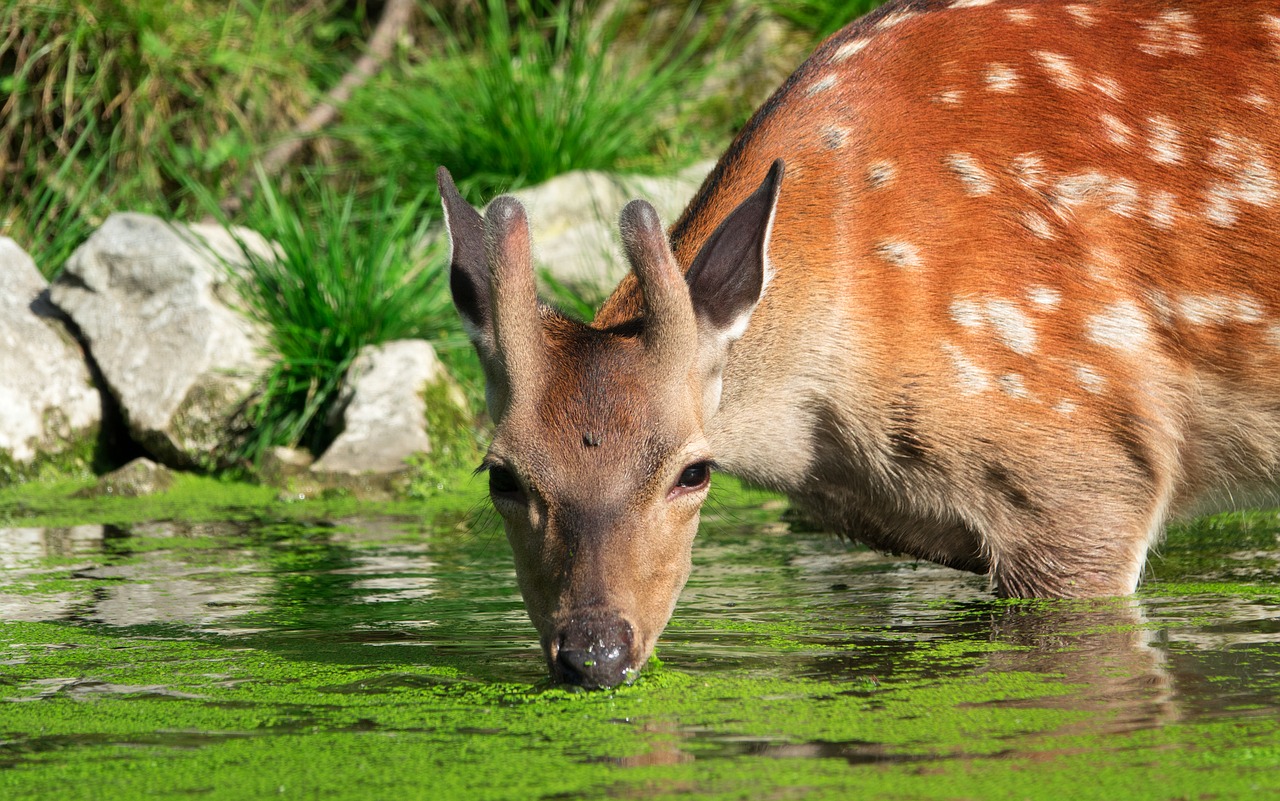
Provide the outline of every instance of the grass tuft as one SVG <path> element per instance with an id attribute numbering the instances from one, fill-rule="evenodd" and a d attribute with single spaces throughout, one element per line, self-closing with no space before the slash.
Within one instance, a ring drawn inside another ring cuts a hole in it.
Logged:
<path id="1" fill-rule="evenodd" d="M 885 0 L 771 0 L 766 4 L 772 13 L 801 29 L 811 32 L 820 41 L 855 19 L 884 4 Z"/>
<path id="2" fill-rule="evenodd" d="M 474 202 L 576 169 L 618 170 L 679 160 L 683 140 L 678 122 L 681 109 L 692 103 L 708 68 L 700 51 L 714 26 L 698 19 L 698 5 L 692 4 L 676 19 L 652 13 L 637 19 L 634 4 L 623 2 L 597 18 L 576 12 L 580 4 L 562 0 L 539 14 L 530 0 L 516 0 L 514 26 L 503 0 L 487 0 L 487 12 L 477 24 L 452 33 L 439 15 L 432 14 L 444 38 L 442 55 L 401 71 L 385 74 L 353 99 L 345 111 L 345 135 L 356 146 L 371 171 L 397 175 L 403 186 L 433 186 L 435 165 L 444 164 L 454 173 L 464 194 Z"/>
<path id="3" fill-rule="evenodd" d="M 259 394 L 247 410 L 247 426 L 234 457 L 256 463 L 274 445 L 302 446 L 319 453 L 333 437 L 325 417 L 336 399 L 347 368 L 363 347 L 403 338 L 442 340 L 461 339 L 449 298 L 445 258 L 439 247 L 425 245 L 425 231 L 431 220 L 423 193 L 406 201 L 389 185 L 370 197 L 358 197 L 354 190 L 341 193 L 308 173 L 301 188 L 287 198 L 261 176 L 255 202 L 246 214 L 257 231 L 277 245 L 277 258 L 266 257 L 240 242 L 245 267 L 231 270 L 232 281 L 249 316 L 266 327 L 277 358 L 263 379 Z"/>

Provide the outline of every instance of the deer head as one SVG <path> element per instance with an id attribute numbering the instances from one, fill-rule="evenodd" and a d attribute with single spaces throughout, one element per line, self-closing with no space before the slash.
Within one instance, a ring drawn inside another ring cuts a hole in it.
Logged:
<path id="1" fill-rule="evenodd" d="M 634 677 L 652 652 L 691 570 L 691 549 L 715 459 L 703 429 L 719 405 L 721 374 L 732 342 L 743 334 L 768 280 L 768 242 L 783 173 L 782 161 L 775 162 L 758 189 L 724 219 L 683 274 L 654 208 L 645 201 L 633 201 L 620 214 L 621 239 L 640 291 L 642 314 L 617 326 L 596 327 L 569 319 L 537 300 L 527 214 L 510 196 L 494 199 L 483 218 L 462 199 L 444 167 L 437 172 L 451 243 L 451 292 L 486 375 L 486 399 L 497 429 L 482 465 L 514 554 L 519 585 L 554 679 L 590 687 L 609 687 Z"/>

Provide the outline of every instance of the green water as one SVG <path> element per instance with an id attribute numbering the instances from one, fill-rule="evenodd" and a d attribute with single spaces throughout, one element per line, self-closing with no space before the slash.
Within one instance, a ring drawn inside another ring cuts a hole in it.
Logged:
<path id="1" fill-rule="evenodd" d="M 81 501 L 42 487 L 0 495 L 0 763 L 0 799 L 273 798 L 338 799 L 810 798 L 941 799 L 1249 799 L 1280 797 L 1280 524 L 1275 513 L 1221 518 L 1174 530 L 1136 600 L 1089 603 L 1000 603 L 989 597 L 982 578 L 875 554 L 820 533 L 788 530 L 778 500 L 730 488 L 705 513 L 692 577 L 653 663 L 635 685 L 610 692 L 575 692 L 546 687 L 541 654 L 521 606 L 506 541 L 482 508 L 475 485 L 422 505 L 367 506 L 340 498 L 282 505 L 269 492 L 189 479 L 165 501 Z"/>

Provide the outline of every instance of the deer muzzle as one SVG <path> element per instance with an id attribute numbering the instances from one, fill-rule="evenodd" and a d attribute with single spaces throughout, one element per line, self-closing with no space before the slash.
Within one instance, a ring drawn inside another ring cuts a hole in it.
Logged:
<path id="1" fill-rule="evenodd" d="M 564 622 L 552 636 L 548 653 L 552 676 L 556 681 L 589 689 L 614 687 L 625 681 L 630 681 L 638 672 L 639 665 L 634 665 L 634 629 L 618 612 L 600 608 L 589 608 L 566 615 Z"/>

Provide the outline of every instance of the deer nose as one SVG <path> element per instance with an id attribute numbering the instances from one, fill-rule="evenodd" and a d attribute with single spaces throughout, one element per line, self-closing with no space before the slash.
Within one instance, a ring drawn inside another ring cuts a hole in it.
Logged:
<path id="1" fill-rule="evenodd" d="M 633 642 L 633 628 L 616 613 L 593 610 L 578 615 L 573 615 L 557 635 L 558 647 L 552 673 L 558 681 L 581 686 L 589 689 L 614 687 L 626 679 Z"/>

